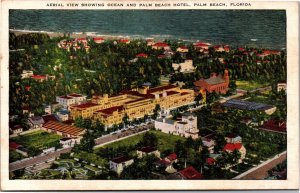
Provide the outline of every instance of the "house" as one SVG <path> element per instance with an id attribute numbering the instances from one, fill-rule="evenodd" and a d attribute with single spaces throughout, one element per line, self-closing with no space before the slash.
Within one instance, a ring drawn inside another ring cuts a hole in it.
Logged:
<path id="1" fill-rule="evenodd" d="M 62 109 L 60 110 L 56 113 L 60 121 L 65 121 L 69 119 L 69 111 L 65 109 Z"/>
<path id="2" fill-rule="evenodd" d="M 206 159 L 206 164 L 209 165 L 215 165 L 216 164 L 216 160 L 213 158 L 210 157 Z"/>
<path id="3" fill-rule="evenodd" d="M 148 39 L 146 40 L 147 46 L 151 46 L 155 44 L 156 43 L 152 40 L 154 39 Z"/>
<path id="4" fill-rule="evenodd" d="M 58 116 L 57 118 L 56 114 L 51 114 L 49 115 L 43 115 L 42 118 L 44 121 L 44 123 L 47 123 L 49 121 L 58 121 Z"/>
<path id="5" fill-rule="evenodd" d="M 106 39 L 99 37 L 94 37 L 93 39 L 95 43 L 100 44 L 106 41 L 104 40 Z"/>
<path id="6" fill-rule="evenodd" d="M 15 125 L 9 128 L 11 134 L 13 135 L 17 135 L 23 132 L 23 127 L 20 125 Z"/>
<path id="7" fill-rule="evenodd" d="M 265 104 L 261 103 L 252 102 L 244 100 L 236 99 L 229 99 L 231 100 L 227 100 L 224 104 L 223 102 L 223 106 L 229 108 L 233 108 L 243 110 L 256 110 L 264 112 L 269 115 L 273 114 L 276 110 L 276 106 L 270 105 Z"/>
<path id="8" fill-rule="evenodd" d="M 34 75 L 33 72 L 34 71 L 27 70 L 23 70 L 21 75 L 21 79 L 29 78 Z"/>
<path id="9" fill-rule="evenodd" d="M 125 168 L 130 165 L 134 163 L 134 160 L 131 158 L 123 156 L 115 158 L 111 160 L 110 160 L 109 164 L 110 166 L 110 170 L 115 171 L 120 177 L 120 175 Z"/>
<path id="10" fill-rule="evenodd" d="M 72 139 L 74 138 L 65 137 L 60 139 L 60 143 L 64 149 L 65 148 L 72 147 L 76 144 L 76 140 Z"/>
<path id="11" fill-rule="evenodd" d="M 200 42 L 196 42 L 198 43 L 194 43 L 194 48 L 202 52 L 205 50 L 208 50 L 211 45 L 210 43 Z"/>
<path id="12" fill-rule="evenodd" d="M 263 58 L 270 55 L 280 55 L 281 52 L 276 50 L 263 50 L 262 53 L 259 53 L 255 55 L 258 57 Z"/>
<path id="13" fill-rule="evenodd" d="M 229 143 L 242 143 L 242 137 L 239 136 L 235 134 L 229 133 L 231 134 L 227 134 L 225 137 L 226 142 Z"/>
<path id="14" fill-rule="evenodd" d="M 62 123 L 55 121 L 49 121 L 42 125 L 42 130 L 44 130 L 50 133 L 54 133 L 58 135 L 60 135 L 64 137 L 67 137 L 76 139 L 76 143 L 77 141 L 79 143 L 82 136 L 85 132 L 85 129 L 80 128 L 70 125 Z"/>
<path id="15" fill-rule="evenodd" d="M 193 60 L 185 60 L 184 62 L 180 63 L 172 63 L 172 66 L 175 71 L 184 72 L 192 72 L 196 69 L 195 68 L 193 65 Z"/>
<path id="16" fill-rule="evenodd" d="M 48 77 L 47 76 L 39 75 L 35 75 L 31 76 L 31 79 L 33 79 L 39 82 L 42 82 L 48 79 Z"/>
<path id="17" fill-rule="evenodd" d="M 165 156 L 165 160 L 171 163 L 177 163 L 178 162 L 177 155 L 176 153 L 172 153 L 166 157 Z"/>
<path id="18" fill-rule="evenodd" d="M 169 45 L 165 43 L 161 42 L 158 42 L 152 45 L 152 49 L 159 50 L 163 49 L 166 50 L 170 50 L 171 49 Z"/>
<path id="19" fill-rule="evenodd" d="M 119 42 L 122 43 L 129 44 L 130 42 L 130 40 L 128 39 L 120 39 Z"/>
<path id="20" fill-rule="evenodd" d="M 281 81 L 283 82 L 278 82 L 277 85 L 277 92 L 281 92 L 279 91 L 284 90 L 286 93 L 287 85 L 285 81 Z"/>
<path id="21" fill-rule="evenodd" d="M 202 138 L 202 140 L 203 146 L 207 147 L 208 150 L 210 154 L 214 153 L 215 140 L 208 138 Z"/>
<path id="22" fill-rule="evenodd" d="M 197 127 L 197 118 L 195 115 L 186 113 L 182 116 L 181 120 L 176 120 L 169 119 L 164 117 L 156 120 L 154 124 L 156 129 L 161 131 L 165 133 L 177 135 L 182 136 L 187 138 L 191 136 L 193 139 L 197 139 L 198 137 L 199 131 Z"/>
<path id="23" fill-rule="evenodd" d="M 32 129 L 38 129 L 42 128 L 42 126 L 45 122 L 43 118 L 39 116 L 32 116 L 34 117 L 30 117 L 28 120 L 28 123 Z"/>
<path id="24" fill-rule="evenodd" d="M 213 46 L 214 50 L 217 52 L 229 52 L 230 51 L 230 47 L 227 45 L 215 45 L 217 46 Z"/>
<path id="25" fill-rule="evenodd" d="M 273 120 L 269 120 L 267 121 L 263 124 L 261 128 L 265 130 L 277 132 L 281 133 L 285 133 L 287 132 L 286 121 Z"/>
<path id="26" fill-rule="evenodd" d="M 157 169 L 160 169 L 170 174 L 177 172 L 177 170 L 173 167 L 173 163 L 166 160 L 167 159 L 162 159 L 160 160 L 159 160 L 155 162 L 154 161 L 154 165 L 155 165 Z"/>
<path id="27" fill-rule="evenodd" d="M 138 158 L 141 158 L 147 155 L 153 155 L 157 157 L 158 158 L 160 158 L 160 152 L 157 148 L 151 147 L 147 146 L 149 147 L 144 147 L 140 148 L 137 150 L 137 154 Z"/>
<path id="28" fill-rule="evenodd" d="M 242 143 L 228 143 L 224 146 L 223 150 L 225 153 L 225 151 L 229 153 L 231 153 L 235 150 L 239 151 L 241 154 L 241 156 L 239 160 L 239 162 L 240 164 L 245 157 L 246 155 L 246 150 Z"/>
<path id="29" fill-rule="evenodd" d="M 194 167 L 190 166 L 178 172 L 178 177 L 179 175 L 180 179 L 187 180 L 198 180 L 203 179 L 203 175 L 197 171 Z"/>
<path id="30" fill-rule="evenodd" d="M 9 149 L 11 150 L 15 150 L 20 147 L 23 146 L 15 142 L 9 142 Z"/>
<path id="31" fill-rule="evenodd" d="M 142 53 L 140 53 L 135 56 L 138 58 L 148 58 L 148 54 Z"/>
<path id="32" fill-rule="evenodd" d="M 205 90 L 210 93 L 214 92 L 224 94 L 228 91 L 229 83 L 229 74 L 227 69 L 226 71 L 225 69 L 223 77 L 220 73 L 217 77 L 217 74 L 213 72 L 209 79 L 203 79 L 203 78 L 193 83 L 196 86 L 197 90 Z"/>
<path id="33" fill-rule="evenodd" d="M 188 47 L 184 46 L 181 46 L 177 48 L 176 51 L 182 53 L 187 53 L 189 51 Z"/>

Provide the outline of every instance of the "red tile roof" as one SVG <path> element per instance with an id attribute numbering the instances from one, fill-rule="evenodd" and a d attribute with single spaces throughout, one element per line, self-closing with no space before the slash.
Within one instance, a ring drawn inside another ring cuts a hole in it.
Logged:
<path id="1" fill-rule="evenodd" d="M 120 39 L 119 42 L 124 43 L 126 43 L 130 41 L 127 39 Z"/>
<path id="2" fill-rule="evenodd" d="M 82 95 L 81 94 L 71 93 L 73 94 L 69 94 L 68 96 L 75 97 L 82 97 Z"/>
<path id="3" fill-rule="evenodd" d="M 49 121 L 57 121 L 57 117 L 56 119 L 55 115 L 51 114 L 52 115 L 43 115 L 42 117 L 45 123 Z"/>
<path id="4" fill-rule="evenodd" d="M 71 107 L 78 108 L 82 108 L 80 109 L 88 108 L 96 106 L 98 106 L 98 104 L 94 103 L 83 103 L 85 104 L 75 105 Z"/>
<path id="5" fill-rule="evenodd" d="M 59 98 L 67 99 L 71 99 L 73 98 L 65 95 L 63 96 L 59 96 Z"/>
<path id="6" fill-rule="evenodd" d="M 147 153 L 153 152 L 157 150 L 156 148 L 152 147 L 141 147 L 143 148 L 139 148 L 138 151 L 141 151 Z"/>
<path id="7" fill-rule="evenodd" d="M 104 40 L 106 39 L 99 37 L 94 37 L 93 39 L 94 41 L 98 41 L 101 40 L 99 41 Z"/>
<path id="8" fill-rule="evenodd" d="M 178 48 L 184 49 L 188 49 L 188 47 L 186 46 L 181 46 Z"/>
<path id="9" fill-rule="evenodd" d="M 240 143 L 228 143 L 224 146 L 223 151 L 230 151 L 231 152 L 235 150 L 235 149 L 238 150 L 242 148 L 240 147 L 244 146 Z"/>
<path id="10" fill-rule="evenodd" d="M 239 50 L 237 51 L 245 51 L 245 49 L 241 47 L 237 49 Z"/>
<path id="11" fill-rule="evenodd" d="M 148 55 L 144 53 L 140 53 L 136 55 L 136 57 L 140 57 L 147 58 L 148 56 Z"/>
<path id="12" fill-rule="evenodd" d="M 177 159 L 177 154 L 175 153 L 173 153 L 167 156 L 167 158 L 171 161 L 173 161 Z"/>
<path id="13" fill-rule="evenodd" d="M 215 164 L 216 160 L 212 158 L 208 158 L 207 157 L 206 162 L 208 165 L 212 165 Z"/>
<path id="14" fill-rule="evenodd" d="M 199 47 L 204 47 L 211 46 L 209 45 L 211 44 L 202 42 L 198 42 L 194 44 L 194 46 Z"/>
<path id="15" fill-rule="evenodd" d="M 163 86 L 154 88 L 148 90 L 147 93 L 151 93 L 167 90 L 172 89 L 178 87 L 174 85 L 165 85 L 167 86 Z"/>
<path id="16" fill-rule="evenodd" d="M 32 76 L 31 77 L 31 78 L 36 79 L 46 79 L 46 76 L 38 75 L 34 75 Z"/>
<path id="17" fill-rule="evenodd" d="M 28 92 L 30 90 L 31 86 L 25 86 L 25 88 Z"/>
<path id="18" fill-rule="evenodd" d="M 43 127 L 49 129 L 53 130 L 67 134 L 74 136 L 79 136 L 84 130 L 84 129 L 73 126 L 67 124 L 61 123 L 57 121 L 49 121 L 43 125 Z"/>
<path id="19" fill-rule="evenodd" d="M 124 156 L 120 156 L 122 157 L 118 157 L 111 160 L 112 162 L 117 163 L 121 163 L 131 160 L 131 158 Z"/>
<path id="20" fill-rule="evenodd" d="M 191 166 L 189 167 L 188 167 L 183 170 L 179 171 L 179 172 L 185 179 L 190 180 L 203 179 L 203 175 L 196 170 Z"/>
<path id="21" fill-rule="evenodd" d="M 270 121 L 265 122 L 262 127 L 265 129 L 275 131 L 281 132 L 285 132 L 287 131 L 286 122 L 284 121 L 272 120 L 268 120 Z"/>
<path id="22" fill-rule="evenodd" d="M 12 149 L 18 149 L 16 148 L 23 146 L 15 142 L 10 142 L 9 144 L 9 148 Z"/>
<path id="23" fill-rule="evenodd" d="M 124 109 L 123 106 L 116 106 L 109 108 L 96 111 L 96 112 L 100 112 L 105 114 L 108 115 L 109 115 L 116 111 L 122 111 Z"/>
<path id="24" fill-rule="evenodd" d="M 169 45 L 165 43 L 161 42 L 158 42 L 156 43 L 152 46 L 161 47 L 169 47 Z"/>

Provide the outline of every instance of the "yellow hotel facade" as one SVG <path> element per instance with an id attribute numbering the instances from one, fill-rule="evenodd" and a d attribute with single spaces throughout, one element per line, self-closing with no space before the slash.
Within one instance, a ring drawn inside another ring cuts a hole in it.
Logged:
<path id="1" fill-rule="evenodd" d="M 147 114 L 147 115 L 151 115 L 157 104 L 160 105 L 161 109 L 171 109 L 190 104 L 194 102 L 195 96 L 195 91 L 188 89 L 180 89 L 179 87 L 172 85 L 162 86 L 153 88 L 145 87 L 128 91 L 121 92 L 119 95 L 110 97 L 106 94 L 102 96 L 93 96 L 91 102 L 79 105 L 71 106 L 71 118 L 75 119 L 75 118 L 79 117 L 86 118 L 91 118 L 96 121 L 98 120 L 108 127 L 114 124 L 118 124 L 122 122 L 123 117 L 127 114 L 130 120 L 143 117 Z"/>

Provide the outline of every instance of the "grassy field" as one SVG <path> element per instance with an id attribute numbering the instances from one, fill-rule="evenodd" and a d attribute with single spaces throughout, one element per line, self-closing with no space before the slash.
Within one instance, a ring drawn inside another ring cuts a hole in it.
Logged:
<path id="1" fill-rule="evenodd" d="M 158 140 L 158 148 L 160 151 L 164 151 L 169 149 L 173 149 L 176 141 L 179 140 L 185 140 L 185 138 L 179 136 L 167 134 L 159 131 L 148 131 L 152 133 L 153 133 L 157 136 Z M 130 137 L 123 140 L 112 143 L 105 146 L 99 148 L 104 148 L 108 147 L 111 148 L 115 148 L 123 146 L 136 145 L 142 138 L 144 134 L 145 133 Z"/>
<path id="2" fill-rule="evenodd" d="M 238 89 L 240 89 L 248 91 L 254 90 L 254 89 L 262 87 L 267 86 L 267 84 L 261 84 L 257 82 L 251 81 L 237 80 L 239 81 L 236 81 L 237 90 Z"/>
<path id="3" fill-rule="evenodd" d="M 91 153 L 82 151 L 83 152 L 75 153 L 74 153 L 73 157 L 81 159 L 87 162 L 92 163 L 97 165 L 102 166 L 107 164 L 107 161 L 96 154 L 95 153 Z"/>
<path id="4" fill-rule="evenodd" d="M 26 157 L 23 156 L 23 155 L 15 151 L 11 150 L 9 150 L 9 162 L 11 163 L 12 162 L 16 162 L 14 161 L 20 160 Z"/>
<path id="5" fill-rule="evenodd" d="M 10 139 L 10 140 L 22 145 L 27 148 L 39 149 L 40 150 L 48 148 L 54 146 L 54 145 L 59 143 L 59 138 L 60 140 L 61 136 L 53 134 L 50 134 L 44 131 L 37 131 L 25 135 L 21 135 Z"/>

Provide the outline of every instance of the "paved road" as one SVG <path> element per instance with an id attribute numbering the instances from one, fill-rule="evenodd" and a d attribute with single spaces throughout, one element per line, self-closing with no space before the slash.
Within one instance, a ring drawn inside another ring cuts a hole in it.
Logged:
<path id="1" fill-rule="evenodd" d="M 246 175 L 239 179 L 248 180 L 254 180 L 263 179 L 268 176 L 268 175 L 267 171 L 273 168 L 277 165 L 281 163 L 287 159 L 287 155 L 286 153 L 280 156 L 276 159 L 263 166 L 252 172 Z"/>
<path id="2" fill-rule="evenodd" d="M 136 126 L 135 128 L 129 129 L 125 131 L 115 134 L 111 135 L 111 134 L 106 136 L 95 139 L 95 144 L 98 145 L 102 144 L 119 139 L 125 137 L 141 132 L 149 129 L 154 127 L 154 125 L 153 123 L 142 126 Z"/>
<path id="3" fill-rule="evenodd" d="M 22 160 L 15 162 L 9 164 L 9 170 L 10 172 L 13 171 L 31 166 L 35 164 L 37 164 L 60 156 L 60 154 L 70 152 L 72 148 L 66 148 L 55 152 L 44 155 L 40 155 L 27 160 Z"/>

